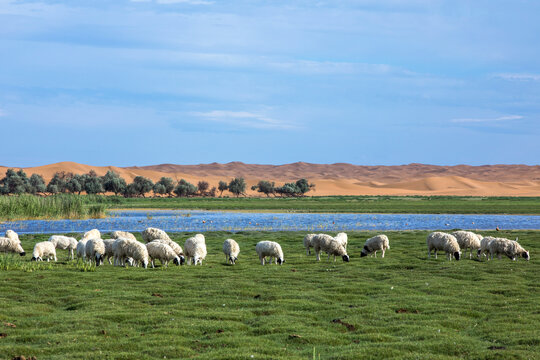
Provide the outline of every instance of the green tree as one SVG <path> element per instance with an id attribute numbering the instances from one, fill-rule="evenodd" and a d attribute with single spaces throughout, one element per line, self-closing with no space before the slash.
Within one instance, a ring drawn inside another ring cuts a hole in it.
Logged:
<path id="1" fill-rule="evenodd" d="M 241 178 L 235 178 L 231 180 L 228 186 L 228 190 L 232 193 L 237 197 L 241 195 L 245 195 L 246 185 L 244 178 L 239 177 Z"/>
<path id="2" fill-rule="evenodd" d="M 268 198 L 270 195 L 275 193 L 275 184 L 276 183 L 263 180 L 262 180 L 258 182 L 258 184 L 251 187 L 252 190 L 255 190 L 261 193 L 264 193 Z"/>
<path id="3" fill-rule="evenodd" d="M 218 189 L 220 192 L 220 197 L 222 197 L 223 191 L 228 190 L 228 184 L 224 181 L 219 181 L 218 188 Z"/>
<path id="4" fill-rule="evenodd" d="M 128 198 L 131 197 L 135 197 L 138 195 L 137 191 L 136 186 L 134 183 L 130 183 L 132 184 L 128 184 L 124 189 L 122 193 L 123 195 L 123 196 Z"/>
<path id="5" fill-rule="evenodd" d="M 138 176 L 134 178 L 133 183 L 136 194 L 145 197 L 145 194 L 151 191 L 152 191 L 154 183 L 149 179 L 145 177 L 141 176 Z"/>
<path id="6" fill-rule="evenodd" d="M 152 189 L 156 197 L 158 194 L 162 195 L 167 194 L 166 189 L 164 185 L 160 183 L 155 183 Z"/>
<path id="7" fill-rule="evenodd" d="M 125 180 L 117 173 L 109 170 L 102 178 L 103 189 L 107 192 L 112 192 L 116 195 L 123 193 L 127 185 Z"/>
<path id="8" fill-rule="evenodd" d="M 80 194 L 84 189 L 84 185 L 83 178 L 81 175 L 73 175 L 66 183 L 65 187 L 68 192 Z"/>
<path id="9" fill-rule="evenodd" d="M 54 194 L 58 193 L 65 192 L 66 187 L 66 183 L 65 178 L 66 174 L 63 172 L 56 172 L 53 176 L 49 182 L 47 186 L 47 192 Z"/>
<path id="10" fill-rule="evenodd" d="M 92 171 L 87 174 L 83 175 L 84 183 L 84 190 L 88 194 L 97 194 L 102 193 L 105 191 L 100 177 L 98 177 L 96 173 L 95 175 Z"/>
<path id="11" fill-rule="evenodd" d="M 163 193 L 160 194 L 168 194 L 170 198 L 171 195 L 172 197 L 172 194 L 175 188 L 175 185 L 173 179 L 168 177 L 163 177 L 155 184 L 158 185 L 162 185 L 164 188 L 165 189 Z"/>
<path id="12" fill-rule="evenodd" d="M 207 195 L 207 191 L 209 188 L 209 183 L 205 181 L 199 181 L 197 187 L 200 195 L 203 196 Z"/>
<path id="13" fill-rule="evenodd" d="M 308 192 L 315 187 L 315 184 L 309 184 L 308 180 L 304 178 L 301 179 L 296 181 L 296 186 L 301 196 L 302 195 L 303 196 L 304 194 Z"/>
<path id="14" fill-rule="evenodd" d="M 46 191 L 46 186 L 43 178 L 40 174 L 33 173 L 29 180 L 30 184 L 30 191 L 28 191 L 32 194 L 45 193 Z"/>
<path id="15" fill-rule="evenodd" d="M 188 182 L 183 179 L 181 179 L 175 189 L 174 192 L 178 197 L 187 197 L 195 195 L 197 192 L 197 187 L 194 185 Z"/>
<path id="16" fill-rule="evenodd" d="M 17 172 L 13 169 L 8 169 L 4 178 L 0 182 L 2 186 L 1 192 L 5 194 L 20 194 L 24 193 L 29 192 L 30 188 L 30 184 L 28 179 L 25 173 L 22 169 Z"/>

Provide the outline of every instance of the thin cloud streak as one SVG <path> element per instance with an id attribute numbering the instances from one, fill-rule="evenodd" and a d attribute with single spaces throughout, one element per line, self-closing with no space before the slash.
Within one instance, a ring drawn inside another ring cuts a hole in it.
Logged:
<path id="1" fill-rule="evenodd" d="M 506 116 L 503 116 L 495 118 L 462 118 L 452 119 L 451 122 L 456 123 L 482 123 L 499 122 L 524 119 L 523 118 L 523 116 L 517 115 L 510 115 Z"/>
<path id="2" fill-rule="evenodd" d="M 236 111 L 214 110 L 207 112 L 192 112 L 191 115 L 194 116 L 212 121 L 226 123 L 242 127 L 261 129 L 290 130 L 296 127 L 285 123 L 279 120 L 273 119 L 263 115 L 245 111 Z"/>
<path id="3" fill-rule="evenodd" d="M 510 81 L 540 81 L 540 74 L 522 73 L 498 73 L 500 74 L 495 74 L 494 77 Z"/>

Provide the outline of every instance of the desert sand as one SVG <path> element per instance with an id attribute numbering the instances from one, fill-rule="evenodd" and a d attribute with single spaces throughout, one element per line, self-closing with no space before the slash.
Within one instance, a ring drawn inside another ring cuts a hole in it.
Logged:
<path id="1" fill-rule="evenodd" d="M 216 186 L 220 180 L 228 181 L 234 177 L 244 177 L 249 188 L 260 180 L 274 181 L 278 185 L 305 177 L 317 185 L 314 191 L 308 194 L 317 196 L 336 195 L 447 195 L 470 196 L 540 196 L 540 166 L 514 165 L 497 165 L 475 166 L 464 165 L 450 166 L 442 166 L 419 164 L 413 164 L 394 166 L 362 166 L 343 163 L 329 164 L 313 164 L 301 162 L 282 165 L 260 165 L 235 162 L 224 164 L 179 165 L 167 164 L 137 167 L 92 166 L 71 162 L 62 162 L 43 166 L 23 168 L 29 176 L 34 173 L 41 174 L 47 183 L 57 171 L 62 171 L 83 174 L 93 170 L 101 176 L 111 169 L 130 182 L 138 175 L 144 176 L 156 181 L 165 176 L 177 180 L 184 179 L 196 185 L 198 181 L 205 180 L 212 186 Z M 248 189 L 248 196 L 261 195 Z M 4 174 L 8 167 L 0 167 L 0 174 Z"/>

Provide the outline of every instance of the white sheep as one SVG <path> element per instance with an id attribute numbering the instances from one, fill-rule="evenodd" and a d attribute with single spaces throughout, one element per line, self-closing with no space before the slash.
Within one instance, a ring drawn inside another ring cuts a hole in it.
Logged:
<path id="1" fill-rule="evenodd" d="M 331 255 L 335 256 L 334 257 L 334 261 L 336 260 L 336 256 L 341 256 L 344 262 L 349 262 L 349 257 L 346 250 L 340 242 L 336 240 L 331 236 L 326 234 L 317 234 L 312 240 L 312 244 L 314 248 L 316 255 L 317 261 L 320 261 L 320 252 L 323 251 L 328 254 L 328 261 Z"/>
<path id="2" fill-rule="evenodd" d="M 437 250 L 445 251 L 448 259 L 451 261 L 453 255 L 457 261 L 459 260 L 461 255 L 460 252 L 460 248 L 456 238 L 453 235 L 441 232 L 431 232 L 427 237 L 428 258 L 430 258 L 431 252 L 434 249 L 435 258 L 437 259 Z"/>
<path id="3" fill-rule="evenodd" d="M 146 269 L 148 266 L 149 261 L 149 257 L 147 247 L 142 242 L 130 240 L 126 248 L 126 256 L 132 258 L 137 267 L 140 265 Z"/>
<path id="4" fill-rule="evenodd" d="M 61 235 L 52 235 L 49 239 L 48 241 L 52 242 L 54 244 L 55 248 L 65 250 L 67 249 L 69 253 L 68 258 L 74 259 L 74 251 L 76 250 L 77 246 L 77 240 L 74 238 Z"/>
<path id="5" fill-rule="evenodd" d="M 157 259 L 166 267 L 168 267 L 168 263 L 172 260 L 174 264 L 179 265 L 183 263 L 183 259 L 181 259 L 169 245 L 157 241 L 153 241 L 146 244 L 147 249 L 149 258 L 153 269 L 154 267 L 154 260 Z"/>
<path id="6" fill-rule="evenodd" d="M 279 243 L 271 241 L 261 241 L 256 244 L 256 248 L 255 248 L 261 262 L 261 265 L 265 265 L 266 257 L 269 257 L 269 263 L 271 264 L 274 257 L 276 264 L 282 265 L 285 261 L 282 249 Z"/>
<path id="7" fill-rule="evenodd" d="M 511 240 L 503 238 L 495 238 L 489 243 L 488 247 L 488 251 L 492 260 L 495 254 L 500 261 L 502 253 L 514 261 L 519 257 L 522 257 L 529 261 L 529 252 L 527 251 L 516 241 Z"/>
<path id="8" fill-rule="evenodd" d="M 131 232 L 119 231 L 113 231 L 111 234 L 111 238 L 114 239 L 122 238 L 126 238 L 134 240 L 137 240 L 134 234 L 130 233 Z"/>
<path id="9" fill-rule="evenodd" d="M 463 254 L 465 254 L 467 249 L 470 249 L 470 259 L 472 258 L 473 250 L 478 251 L 481 247 L 481 240 L 478 235 L 472 232 L 468 231 L 456 231 L 451 234 L 456 238 L 458 243 Z"/>
<path id="10" fill-rule="evenodd" d="M 226 239 L 223 245 L 223 251 L 226 257 L 227 264 L 229 262 L 234 265 L 238 257 L 240 250 L 240 248 L 238 244 L 235 240 L 231 239 Z"/>
<path id="11" fill-rule="evenodd" d="M 340 233 L 339 233 L 333 238 L 336 240 L 345 248 L 345 250 L 347 249 L 348 241 L 348 237 L 346 233 L 342 232 Z"/>
<path id="12" fill-rule="evenodd" d="M 187 263 L 197 265 L 199 262 L 202 266 L 202 262 L 205 258 L 207 254 L 207 251 L 204 236 L 198 234 L 194 236 L 189 238 L 185 242 L 184 247 L 184 251 L 187 258 Z"/>
<path id="13" fill-rule="evenodd" d="M 103 263 L 105 252 L 105 245 L 102 239 L 89 239 L 87 242 L 85 247 L 86 257 L 90 262 L 95 262 L 96 266 L 98 266 Z"/>
<path id="14" fill-rule="evenodd" d="M 82 258 L 83 262 L 86 258 L 86 243 L 90 240 L 83 237 L 83 239 L 79 240 L 76 247 L 77 258 L 79 259 Z"/>
<path id="15" fill-rule="evenodd" d="M 97 229 L 93 229 L 89 231 L 85 232 L 81 240 L 86 240 L 94 238 L 98 238 L 99 239 L 101 238 L 101 234 L 99 230 Z"/>
<path id="16" fill-rule="evenodd" d="M 306 255 L 310 255 L 310 248 L 313 247 L 312 242 L 311 242 L 314 236 L 316 236 L 317 235 L 312 233 L 305 235 L 305 236 L 303 240 L 303 244 L 306 250 Z"/>
<path id="17" fill-rule="evenodd" d="M 25 252 L 21 245 L 20 241 L 5 237 L 0 237 L 0 252 L 18 253 L 21 256 L 25 256 Z"/>
<path id="18" fill-rule="evenodd" d="M 127 261 L 129 257 L 127 254 L 127 250 L 128 244 L 135 241 L 135 240 L 130 239 L 121 238 L 114 240 L 112 247 L 113 252 L 114 256 L 114 266 L 125 266 L 126 262 Z"/>
<path id="19" fill-rule="evenodd" d="M 20 242 L 19 236 L 18 235 L 15 231 L 8 229 L 5 233 L 5 237 L 16 241 Z"/>
<path id="20" fill-rule="evenodd" d="M 171 247 L 179 257 L 182 261 L 184 258 L 184 253 L 180 245 L 178 244 L 174 241 L 173 240 L 160 238 L 161 239 L 156 239 L 151 241 L 154 242 L 160 242 L 165 244 Z M 183 265 L 183 260 L 182 263 Z"/>
<path id="21" fill-rule="evenodd" d="M 45 242 L 40 242 L 36 243 L 33 249 L 33 256 L 31 260 L 34 261 L 42 261 L 46 258 L 48 262 L 50 259 L 54 259 L 54 261 L 57 261 L 56 255 L 56 251 L 55 247 L 53 243 L 48 241 L 43 241 Z"/>
<path id="22" fill-rule="evenodd" d="M 144 243 L 148 243 L 156 239 L 164 239 L 171 240 L 170 238 L 165 231 L 161 230 L 161 229 L 149 227 L 142 232 L 142 236 Z"/>
<path id="23" fill-rule="evenodd" d="M 361 253 L 361 257 L 364 257 L 373 253 L 376 258 L 376 251 L 381 250 L 383 259 L 385 255 L 385 251 L 390 248 L 389 244 L 389 240 L 387 236 L 383 234 L 377 235 L 366 240 L 363 249 Z"/>
<path id="24" fill-rule="evenodd" d="M 113 246 L 114 242 L 118 239 L 103 239 L 103 241 L 105 248 L 104 259 L 108 259 L 106 260 L 112 265 L 111 257 L 112 258 L 114 258 L 114 253 Z"/>
<path id="25" fill-rule="evenodd" d="M 480 248 L 477 253 L 477 256 L 480 258 L 484 256 L 485 255 L 489 261 L 488 251 L 489 253 L 489 243 L 496 238 L 491 236 L 482 237 L 482 238 L 480 242 Z"/>

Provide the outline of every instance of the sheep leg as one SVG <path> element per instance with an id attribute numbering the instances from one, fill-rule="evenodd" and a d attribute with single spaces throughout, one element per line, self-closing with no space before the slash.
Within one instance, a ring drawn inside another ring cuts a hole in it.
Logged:
<path id="1" fill-rule="evenodd" d="M 264 267 L 265 264 L 264 257 L 260 256 L 259 257 L 261 262 L 261 266 L 262 264 Z"/>
<path id="2" fill-rule="evenodd" d="M 428 247 L 428 259 L 430 259 L 431 251 L 430 247 L 429 249 Z"/>
<path id="3" fill-rule="evenodd" d="M 56 263 L 57 259 L 56 255 L 54 255 L 54 256 L 54 260 Z"/>
<path id="4" fill-rule="evenodd" d="M 437 260 L 437 249 L 434 249 L 435 260 L 436 258 Z"/>
<path id="5" fill-rule="evenodd" d="M 385 255 L 385 251 L 383 248 L 382 253 L 382 257 L 383 259 Z"/>
<path id="6" fill-rule="evenodd" d="M 375 259 L 377 257 L 376 253 L 377 255 L 377 249 L 376 251 L 375 249 L 374 254 Z"/>
<path id="7" fill-rule="evenodd" d="M 318 249 L 314 250 L 316 251 L 316 260 L 319 261 L 320 261 L 320 250 L 316 250 Z"/>

